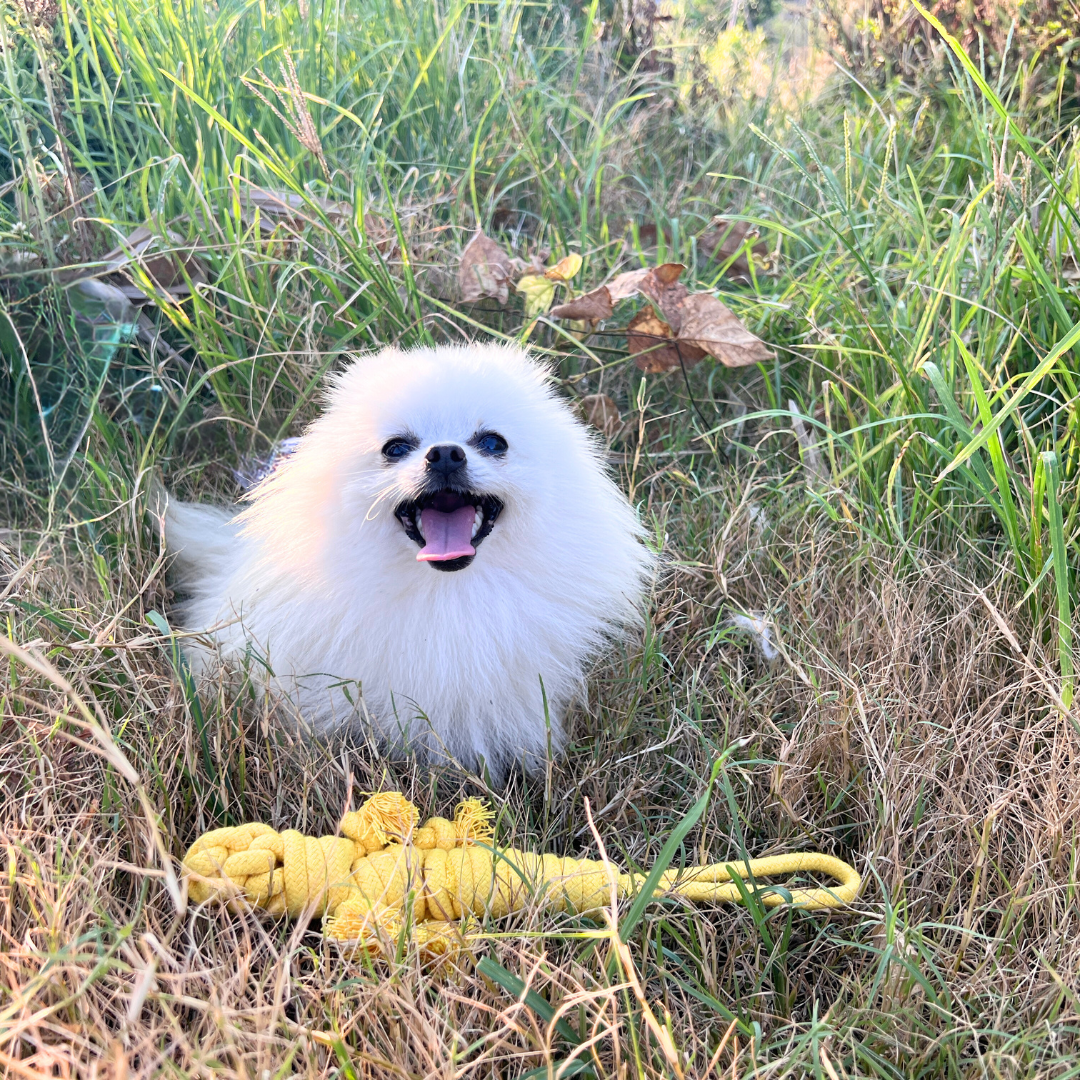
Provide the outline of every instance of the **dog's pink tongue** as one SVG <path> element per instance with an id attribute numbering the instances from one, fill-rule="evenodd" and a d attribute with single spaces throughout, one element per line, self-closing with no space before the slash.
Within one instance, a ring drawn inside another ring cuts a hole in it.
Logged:
<path id="1" fill-rule="evenodd" d="M 471 541 L 472 526 L 475 520 L 475 507 L 468 505 L 448 513 L 429 508 L 421 510 L 421 522 L 426 544 L 417 555 L 417 561 L 444 561 L 476 554 Z"/>

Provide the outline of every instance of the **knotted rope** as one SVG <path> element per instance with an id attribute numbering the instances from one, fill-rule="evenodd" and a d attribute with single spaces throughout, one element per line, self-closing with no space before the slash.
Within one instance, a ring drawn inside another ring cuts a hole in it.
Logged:
<path id="1" fill-rule="evenodd" d="M 294 830 L 279 832 L 257 823 L 213 830 L 196 840 L 182 861 L 191 897 L 197 904 L 217 897 L 234 910 L 247 904 L 275 914 L 324 916 L 324 935 L 371 949 L 394 938 L 410 923 L 413 936 L 428 955 L 443 955 L 461 942 L 463 920 L 486 914 L 497 918 L 529 906 L 581 914 L 598 912 L 610 899 L 611 879 L 605 863 L 493 846 L 493 811 L 477 798 L 459 804 L 453 821 L 435 816 L 418 828 L 418 809 L 398 792 L 376 794 L 341 820 L 341 836 L 308 837 Z M 742 896 L 732 877 L 756 879 L 816 870 L 837 880 L 837 888 L 789 889 L 786 896 L 772 890 L 751 888 L 766 907 L 787 903 L 810 910 L 834 908 L 854 901 L 861 884 L 860 875 L 842 860 L 820 853 L 798 853 L 663 873 L 654 894 L 669 893 L 694 901 L 741 902 Z M 635 896 L 644 886 L 644 877 L 619 873 L 614 879 L 619 897 Z"/>

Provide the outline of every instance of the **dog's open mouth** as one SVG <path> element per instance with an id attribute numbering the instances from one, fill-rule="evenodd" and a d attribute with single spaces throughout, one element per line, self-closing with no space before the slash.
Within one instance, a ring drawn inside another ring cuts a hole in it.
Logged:
<path id="1" fill-rule="evenodd" d="M 436 570 L 450 571 L 461 569 L 469 565 L 476 553 L 476 547 L 491 531 L 503 507 L 502 502 L 491 496 L 445 489 L 399 505 L 394 511 L 407 535 L 421 547 L 416 560 L 430 563 Z"/>

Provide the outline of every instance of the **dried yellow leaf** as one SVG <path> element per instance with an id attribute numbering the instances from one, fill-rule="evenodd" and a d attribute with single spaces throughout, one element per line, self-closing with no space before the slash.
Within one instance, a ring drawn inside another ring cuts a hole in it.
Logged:
<path id="1" fill-rule="evenodd" d="M 572 253 L 566 256 L 553 266 L 546 269 L 544 275 L 548 280 L 560 282 L 568 282 L 580 271 L 583 262 L 582 257 L 576 253 Z"/>

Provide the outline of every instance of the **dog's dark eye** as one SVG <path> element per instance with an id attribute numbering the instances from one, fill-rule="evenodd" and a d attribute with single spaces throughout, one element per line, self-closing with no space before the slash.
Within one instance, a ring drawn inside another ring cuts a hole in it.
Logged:
<path id="1" fill-rule="evenodd" d="M 505 439 L 500 434 L 490 432 L 484 434 L 478 438 L 475 444 L 478 450 L 485 455 L 497 456 L 506 453 L 508 445 Z"/>
<path id="2" fill-rule="evenodd" d="M 414 448 L 412 444 L 403 439 L 392 439 L 383 446 L 382 451 L 383 456 L 390 461 L 396 461 L 402 459 L 410 453 Z"/>

